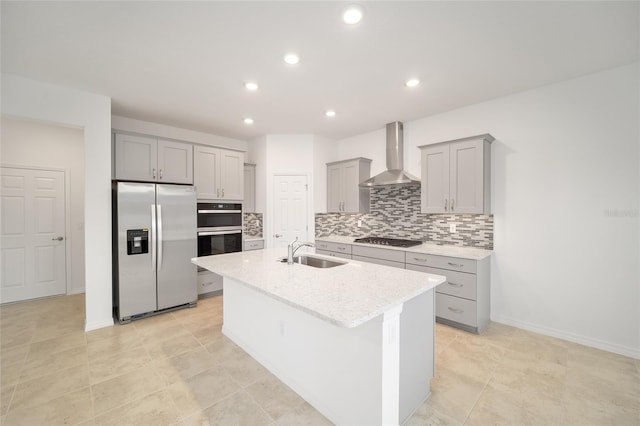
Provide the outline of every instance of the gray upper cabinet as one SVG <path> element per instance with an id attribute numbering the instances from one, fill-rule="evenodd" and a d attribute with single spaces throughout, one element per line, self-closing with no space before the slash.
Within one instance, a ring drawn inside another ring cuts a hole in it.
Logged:
<path id="1" fill-rule="evenodd" d="M 235 151 L 221 149 L 221 159 L 220 178 L 222 199 L 231 200 L 243 200 L 244 196 L 244 153 Z"/>
<path id="2" fill-rule="evenodd" d="M 490 144 L 494 139 L 489 133 L 477 136 L 418 147 L 421 151 L 421 213 L 465 213 L 490 214 Z"/>
<path id="3" fill-rule="evenodd" d="M 158 139 L 158 181 L 168 183 L 193 184 L 193 144 Z"/>
<path id="4" fill-rule="evenodd" d="M 205 146 L 196 145 L 195 149 L 194 164 L 194 181 L 196 188 L 198 199 L 207 200 L 228 200 L 239 201 L 243 200 L 244 194 L 244 154 L 240 152 Z"/>
<path id="5" fill-rule="evenodd" d="M 244 203 L 243 207 L 245 212 L 255 212 L 255 172 L 256 164 L 250 164 L 244 163 Z"/>
<path id="6" fill-rule="evenodd" d="M 327 163 L 327 212 L 350 213 L 362 213 L 369 212 L 370 196 L 370 189 L 366 188 L 360 188 L 358 184 L 370 177 L 370 168 L 371 160 L 364 158 L 356 158 L 337 162 Z"/>
<path id="7" fill-rule="evenodd" d="M 191 144 L 173 141 L 161 140 L 151 137 L 115 134 L 115 179 L 120 180 L 193 184 L 193 148 Z"/>

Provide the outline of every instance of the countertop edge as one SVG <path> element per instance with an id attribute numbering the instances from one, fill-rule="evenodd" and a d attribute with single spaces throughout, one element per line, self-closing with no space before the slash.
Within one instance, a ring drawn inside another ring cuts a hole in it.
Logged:
<path id="1" fill-rule="evenodd" d="M 315 310 L 291 300 L 268 291 L 258 285 L 253 284 L 228 271 L 216 271 L 199 262 L 199 258 L 191 258 L 191 263 L 195 264 L 221 276 L 231 279 L 244 286 L 259 292 L 264 295 L 306 313 L 326 322 L 330 323 L 342 328 L 354 328 L 378 317 L 388 311 L 420 295 L 429 291 L 435 291 L 437 286 L 445 282 L 447 277 L 435 274 L 428 275 L 440 277 L 437 283 L 432 282 L 430 286 L 424 286 L 394 300 L 387 305 L 382 306 L 377 309 L 373 310 L 366 315 L 362 316 L 350 321 L 345 321 L 333 318 Z M 313 256 L 334 260 L 330 257 L 319 254 L 313 254 Z M 350 261 L 357 263 L 368 263 L 366 262 Z"/>

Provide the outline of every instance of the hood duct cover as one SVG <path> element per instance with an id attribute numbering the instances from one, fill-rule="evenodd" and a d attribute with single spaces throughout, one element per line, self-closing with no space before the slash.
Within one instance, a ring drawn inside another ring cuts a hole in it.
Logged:
<path id="1" fill-rule="evenodd" d="M 420 180 L 412 175 L 403 170 L 403 123 L 397 121 L 386 125 L 386 160 L 387 170 L 360 183 L 360 187 L 368 188 L 380 186 L 401 185 L 420 185 Z"/>

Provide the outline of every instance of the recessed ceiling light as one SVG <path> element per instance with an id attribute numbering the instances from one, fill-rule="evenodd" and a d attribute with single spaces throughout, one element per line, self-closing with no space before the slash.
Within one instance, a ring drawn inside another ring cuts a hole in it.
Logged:
<path id="1" fill-rule="evenodd" d="M 287 53 L 284 57 L 284 61 L 288 64 L 293 65 L 298 64 L 300 59 L 299 58 L 297 54 L 293 53 Z"/>
<path id="2" fill-rule="evenodd" d="M 344 10 L 342 17 L 344 22 L 350 25 L 356 24 L 361 21 L 364 12 L 363 8 L 359 5 L 351 5 Z"/>
<path id="3" fill-rule="evenodd" d="M 325 113 L 326 116 L 329 117 L 334 117 L 336 114 L 337 113 L 333 110 L 327 110 Z"/>
<path id="4" fill-rule="evenodd" d="M 420 84 L 420 80 L 415 78 L 414 79 L 410 79 L 405 82 L 405 85 L 408 87 L 415 87 Z"/>
<path id="5" fill-rule="evenodd" d="M 244 120 L 243 120 L 245 124 L 250 125 L 254 123 L 254 120 L 252 118 L 246 117 L 248 118 L 244 118 Z"/>
<path id="6" fill-rule="evenodd" d="M 257 83 L 253 82 L 246 82 L 245 84 L 245 88 L 248 90 L 252 91 L 256 91 L 258 88 L 259 87 Z"/>

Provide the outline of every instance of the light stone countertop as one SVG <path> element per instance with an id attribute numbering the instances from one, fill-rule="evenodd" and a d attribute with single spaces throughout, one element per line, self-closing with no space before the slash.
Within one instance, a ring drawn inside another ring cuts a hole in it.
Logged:
<path id="1" fill-rule="evenodd" d="M 333 243 L 357 245 L 363 246 L 396 250 L 413 253 L 428 254 L 453 257 L 474 260 L 481 260 L 491 255 L 494 251 L 479 248 L 455 246 L 451 245 L 440 245 L 432 243 L 424 243 L 418 246 L 405 248 L 374 244 L 353 243 L 356 237 L 336 236 L 330 236 L 328 237 L 316 237 L 315 241 L 333 242 Z"/>
<path id="2" fill-rule="evenodd" d="M 218 274 L 235 280 L 247 286 L 317 317 L 341 327 L 350 328 L 358 326 L 411 299 L 434 288 L 447 279 L 443 276 L 401 269 L 352 260 L 340 259 L 316 254 L 312 256 L 346 263 L 337 267 L 322 269 L 299 264 L 290 265 L 278 261 L 287 255 L 286 247 L 233 253 L 202 257 L 192 259 L 192 263 Z M 298 251 L 296 255 L 304 253 L 304 248 Z"/>

